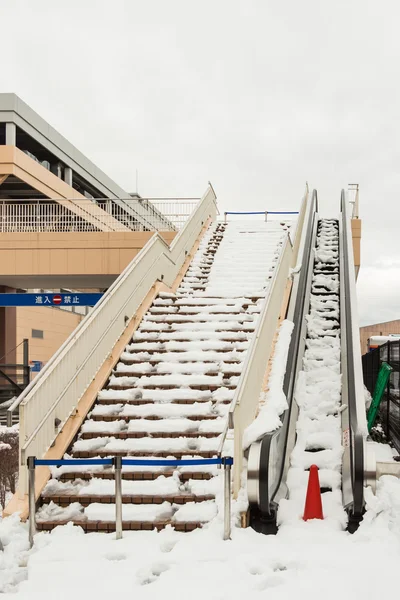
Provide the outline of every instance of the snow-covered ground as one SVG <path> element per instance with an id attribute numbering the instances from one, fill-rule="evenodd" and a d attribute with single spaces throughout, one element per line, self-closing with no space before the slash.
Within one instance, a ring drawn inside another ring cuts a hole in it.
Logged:
<path id="1" fill-rule="evenodd" d="M 122 540 L 115 540 L 114 534 L 84 534 L 79 527 L 67 526 L 57 528 L 51 534 L 41 533 L 36 536 L 34 548 L 29 552 L 26 526 L 19 524 L 17 516 L 0 522 L 0 537 L 5 547 L 4 553 L 0 553 L 0 591 L 5 592 L 3 598 L 34 600 L 106 599 L 130 597 L 149 600 L 187 596 L 192 600 L 217 599 L 255 599 L 266 597 L 274 599 L 341 600 L 369 599 L 393 595 L 397 589 L 400 554 L 400 480 L 387 476 L 380 480 L 376 497 L 367 492 L 368 509 L 360 529 L 353 535 L 344 532 L 332 521 L 300 521 L 281 528 L 277 536 L 264 536 L 249 529 L 233 529 L 232 540 L 224 542 L 222 538 L 222 523 L 218 517 L 205 528 L 191 533 L 178 533 L 171 529 L 160 532 L 126 532 Z"/>

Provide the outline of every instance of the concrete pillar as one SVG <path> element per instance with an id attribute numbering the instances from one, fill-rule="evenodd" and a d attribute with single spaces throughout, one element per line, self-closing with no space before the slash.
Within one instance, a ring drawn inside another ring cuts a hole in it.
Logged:
<path id="1" fill-rule="evenodd" d="M 51 165 L 51 172 L 57 176 L 59 178 L 61 178 L 61 171 L 62 167 L 61 163 L 58 162 Z"/>
<path id="2" fill-rule="evenodd" d="M 17 344 L 16 335 L 16 307 L 0 307 L 0 363 L 12 364 L 16 364 L 16 352 L 15 348 Z M 2 286 L 0 286 L 0 293 L 15 293 L 15 289 Z"/>
<path id="3" fill-rule="evenodd" d="M 16 127 L 15 123 L 6 123 L 5 138 L 5 144 L 8 145 L 12 146 L 16 146 Z"/>
<path id="4" fill-rule="evenodd" d="M 72 187 L 72 169 L 69 167 L 65 167 L 64 170 L 64 180 L 68 185 Z"/>

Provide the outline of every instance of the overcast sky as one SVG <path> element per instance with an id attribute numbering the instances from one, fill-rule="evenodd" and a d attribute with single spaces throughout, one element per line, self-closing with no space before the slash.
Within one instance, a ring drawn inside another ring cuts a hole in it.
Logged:
<path id="1" fill-rule="evenodd" d="M 362 324 L 400 318 L 398 303 L 400 288 L 400 77 L 400 9 L 397 1 L 322 0 L 196 0 L 107 0 L 0 0 L 2 70 L 0 92 L 15 92 L 127 191 L 135 191 L 135 170 L 139 171 L 139 192 L 146 196 L 199 196 L 211 180 L 217 193 L 221 211 L 233 209 L 298 209 L 306 181 L 318 190 L 322 214 L 332 216 L 339 210 L 340 190 L 351 182 L 360 183 L 360 212 L 363 220 L 362 265 L 358 283 Z"/>

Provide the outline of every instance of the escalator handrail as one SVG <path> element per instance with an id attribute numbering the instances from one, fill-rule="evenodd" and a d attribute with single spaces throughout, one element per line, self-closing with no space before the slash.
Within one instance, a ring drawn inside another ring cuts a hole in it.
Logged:
<path id="1" fill-rule="evenodd" d="M 363 395 L 361 357 L 356 354 L 356 344 L 359 344 L 358 337 L 358 320 L 355 287 L 355 275 L 351 229 L 351 223 L 345 191 L 341 191 L 341 211 L 343 238 L 343 283 L 345 290 L 346 349 L 347 361 L 347 381 L 343 383 L 347 388 L 350 436 L 349 434 L 353 502 L 351 513 L 356 517 L 362 517 L 364 506 L 364 463 L 365 455 L 364 451 L 365 433 L 365 409 Z"/>

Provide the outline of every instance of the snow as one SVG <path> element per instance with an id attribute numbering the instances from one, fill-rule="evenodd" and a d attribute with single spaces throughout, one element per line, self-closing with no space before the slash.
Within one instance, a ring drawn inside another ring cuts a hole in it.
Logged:
<path id="1" fill-rule="evenodd" d="M 308 482 L 307 471 L 313 463 L 320 469 L 328 490 L 322 496 L 324 516 L 344 529 L 348 520 L 342 505 L 342 495 L 340 487 L 340 476 L 343 452 L 340 411 L 341 407 L 341 365 L 339 320 L 332 317 L 333 313 L 339 316 L 339 297 L 333 293 L 320 296 L 319 292 L 339 292 L 339 278 L 336 273 L 328 270 L 328 274 L 315 273 L 337 261 L 338 245 L 338 225 L 334 221 L 323 220 L 319 223 L 316 258 L 319 262 L 314 264 L 314 270 L 309 312 L 306 317 L 307 327 L 307 337 L 302 368 L 298 375 L 294 397 L 299 409 L 298 420 L 296 426 L 296 442 L 290 457 L 290 466 L 287 477 L 288 497 L 280 501 L 278 513 L 278 522 L 282 524 L 292 523 L 300 518 L 304 508 L 304 500 Z"/>
<path id="2" fill-rule="evenodd" d="M 58 600 L 69 600 L 72 594 L 78 598 L 94 598 L 101 600 L 130 595 L 151 600 L 174 597 L 178 591 L 186 590 L 194 600 L 207 598 L 256 600 L 267 595 L 279 600 L 291 597 L 299 599 L 318 600 L 323 596 L 326 600 L 390 597 L 397 588 L 397 575 L 400 556 L 400 480 L 386 476 L 379 481 L 377 495 L 367 492 L 367 511 L 358 531 L 352 535 L 340 530 L 333 521 L 299 521 L 282 527 L 276 536 L 264 536 L 249 529 L 233 528 L 231 541 L 222 541 L 222 517 L 218 516 L 208 525 L 191 533 L 178 533 L 169 528 L 163 531 L 124 532 L 122 540 L 115 541 L 115 534 L 83 534 L 81 528 L 70 525 L 59 527 L 51 533 L 36 534 L 34 548 L 29 552 L 27 526 L 19 524 L 17 516 L 12 517 L 0 523 L 0 536 L 6 551 L 0 554 L 0 591 L 6 592 L 4 598 L 19 600 L 53 600 L 56 593 Z M 101 513 L 113 519 L 114 505 L 102 505 Z M 150 511 L 159 509 L 150 505 Z"/>
<path id="3" fill-rule="evenodd" d="M 274 352 L 268 386 L 268 391 L 261 394 L 260 400 L 263 405 L 256 418 L 246 429 L 243 435 L 243 449 L 245 450 L 254 442 L 260 439 L 268 432 L 274 431 L 280 427 L 282 423 L 279 417 L 287 407 L 286 397 L 283 392 L 283 382 L 286 369 L 287 357 L 294 324 L 288 320 L 284 320 L 281 324 Z"/>
<path id="4" fill-rule="evenodd" d="M 158 452 L 189 451 L 217 451 L 219 442 L 219 438 L 206 438 L 202 437 L 194 438 L 187 438 L 183 437 L 175 438 L 146 438 L 116 439 L 112 437 L 101 437 L 90 439 L 81 439 L 75 442 L 73 446 L 73 452 L 85 451 L 86 452 L 94 452 L 98 450 L 112 454 L 114 452 L 143 452 L 153 451 Z"/>
<path id="5" fill-rule="evenodd" d="M 177 522 L 195 522 L 199 521 L 204 523 L 212 520 L 217 515 L 217 507 L 214 501 L 209 500 L 199 503 L 189 502 L 181 506 L 173 516 L 173 520 Z"/>

